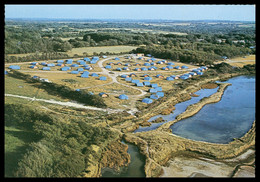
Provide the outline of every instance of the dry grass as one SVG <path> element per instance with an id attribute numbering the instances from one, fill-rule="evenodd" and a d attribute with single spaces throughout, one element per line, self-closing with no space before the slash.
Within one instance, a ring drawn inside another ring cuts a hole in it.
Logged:
<path id="1" fill-rule="evenodd" d="M 74 54 L 76 54 L 82 57 L 84 52 L 88 53 L 88 55 L 93 55 L 94 52 L 98 53 L 102 52 L 104 53 L 109 52 L 113 53 L 128 52 L 132 50 L 138 48 L 135 46 L 102 46 L 98 47 L 88 47 L 74 48 L 66 53 L 70 56 L 74 56 Z"/>

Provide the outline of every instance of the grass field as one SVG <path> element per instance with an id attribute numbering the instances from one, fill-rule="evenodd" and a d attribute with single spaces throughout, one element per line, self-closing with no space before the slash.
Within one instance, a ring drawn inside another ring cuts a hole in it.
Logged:
<path id="1" fill-rule="evenodd" d="M 103 46 L 99 47 L 88 47 L 74 48 L 66 53 L 70 56 L 74 56 L 74 54 L 76 54 L 80 56 L 83 56 L 84 51 L 85 52 L 89 55 L 93 55 L 94 52 L 98 53 L 102 52 L 104 53 L 108 52 L 113 53 L 128 52 L 132 50 L 138 48 L 135 46 Z"/>
<path id="2" fill-rule="evenodd" d="M 55 96 L 48 94 L 49 93 L 45 91 L 36 87 L 34 87 L 32 83 L 28 83 L 25 81 L 20 79 L 14 78 L 9 75 L 5 75 L 5 93 L 8 94 L 20 95 L 30 97 L 34 97 L 42 99 L 52 99 L 62 101 L 66 101 L 58 96 Z"/>
<path id="3" fill-rule="evenodd" d="M 232 66 L 243 67 L 244 65 L 251 64 L 255 64 L 256 62 L 256 56 L 254 55 L 250 55 L 248 56 L 242 57 L 238 57 L 234 58 L 224 61 L 218 61 L 214 63 L 218 63 L 225 62 L 231 65 Z"/>

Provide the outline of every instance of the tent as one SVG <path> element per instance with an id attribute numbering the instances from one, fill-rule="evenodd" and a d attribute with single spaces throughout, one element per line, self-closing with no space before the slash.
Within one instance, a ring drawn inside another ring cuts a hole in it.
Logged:
<path id="1" fill-rule="evenodd" d="M 128 100 L 128 96 L 124 94 L 123 94 L 119 96 L 119 99 L 124 100 Z"/>
<path id="2" fill-rule="evenodd" d="M 158 99 L 159 97 L 158 96 L 153 94 L 153 95 L 150 96 L 150 99 Z"/>
<path id="3" fill-rule="evenodd" d="M 156 84 L 151 84 L 151 87 L 155 88 L 153 87 L 158 87 L 158 85 Z"/>
<path id="4" fill-rule="evenodd" d="M 151 81 L 152 79 L 152 77 L 144 77 L 144 81 L 145 80 Z"/>
<path id="5" fill-rule="evenodd" d="M 122 71 L 122 69 L 120 68 L 116 68 L 116 71 Z"/>
<path id="6" fill-rule="evenodd" d="M 11 69 L 20 70 L 20 66 L 16 65 L 12 65 L 8 67 L 10 68 L 8 69 Z"/>
<path id="7" fill-rule="evenodd" d="M 103 80 L 104 81 L 108 79 L 104 76 L 102 76 L 98 79 L 101 80 Z"/>
<path id="8" fill-rule="evenodd" d="M 63 63 L 65 61 L 63 60 L 57 60 L 57 63 Z"/>
<path id="9" fill-rule="evenodd" d="M 152 93 L 156 93 L 158 91 L 155 89 L 149 89 L 149 92 Z"/>
<path id="10" fill-rule="evenodd" d="M 189 67 L 185 65 L 184 65 L 180 67 L 183 69 L 187 69 Z"/>
<path id="11" fill-rule="evenodd" d="M 61 71 L 66 71 L 70 69 L 70 67 L 69 67 L 65 66 L 67 67 L 63 67 L 62 66 Z"/>
<path id="12" fill-rule="evenodd" d="M 47 71 L 51 70 L 50 67 L 43 67 L 42 70 L 49 70 Z"/>
<path id="13" fill-rule="evenodd" d="M 135 83 L 139 83 L 139 80 L 133 80 L 130 82 Z"/>
<path id="14" fill-rule="evenodd" d="M 69 73 L 74 74 L 78 74 L 80 72 L 76 71 L 72 71 Z"/>
<path id="15" fill-rule="evenodd" d="M 55 67 L 55 64 L 54 63 L 50 63 L 46 65 L 49 67 Z"/>
<path id="16" fill-rule="evenodd" d="M 143 87 L 144 86 L 142 82 L 139 82 L 135 84 L 137 85 L 135 86 L 139 87 Z"/>
<path id="17" fill-rule="evenodd" d="M 89 74 L 84 74 L 84 73 L 80 76 L 83 78 L 89 78 Z"/>
<path id="18" fill-rule="evenodd" d="M 173 77 L 167 77 L 166 80 L 171 81 L 175 80 L 174 79 Z"/>
<path id="19" fill-rule="evenodd" d="M 150 86 L 150 82 L 146 81 L 144 81 L 143 84 L 145 86 Z"/>
<path id="20" fill-rule="evenodd" d="M 84 71 L 84 69 L 82 68 L 78 68 L 77 71 Z"/>
<path id="21" fill-rule="evenodd" d="M 109 65 L 105 66 L 106 69 L 110 69 L 113 68 Z"/>
<path id="22" fill-rule="evenodd" d="M 124 79 L 126 80 L 124 81 L 128 81 L 128 82 L 132 81 L 132 78 L 129 77 Z"/>
<path id="23" fill-rule="evenodd" d="M 156 95 L 160 97 L 163 97 L 164 96 L 164 92 L 157 92 Z"/>
<path id="24" fill-rule="evenodd" d="M 158 91 L 162 91 L 162 87 L 156 87 L 153 89 L 156 89 Z"/>
<path id="25" fill-rule="evenodd" d="M 93 73 L 89 76 L 95 77 L 99 77 L 100 76 L 96 73 Z"/>
<path id="26" fill-rule="evenodd" d="M 79 67 L 79 65 L 77 64 L 72 64 L 71 67 Z"/>
<path id="27" fill-rule="evenodd" d="M 145 98 L 141 101 L 148 104 L 149 104 L 153 102 L 153 100 L 148 98 Z"/>
<path id="28" fill-rule="evenodd" d="M 143 68 L 142 66 L 141 71 L 148 71 L 148 69 L 144 67 Z M 138 71 L 138 70 L 137 69 L 137 71 Z"/>

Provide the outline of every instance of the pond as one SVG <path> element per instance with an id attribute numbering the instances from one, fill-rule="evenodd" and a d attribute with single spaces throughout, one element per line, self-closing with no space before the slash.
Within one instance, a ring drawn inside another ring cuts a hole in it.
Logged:
<path id="1" fill-rule="evenodd" d="M 239 76 L 230 79 L 224 82 L 231 83 L 233 84 L 227 87 L 223 94 L 221 101 L 211 104 L 205 105 L 198 113 L 191 117 L 182 120 L 176 123 L 170 127 L 173 133 L 179 136 L 190 139 L 215 143 L 221 143 L 225 144 L 231 142 L 235 138 L 239 138 L 243 136 L 250 129 L 255 118 L 255 76 Z"/>
<path id="2" fill-rule="evenodd" d="M 135 145 L 130 143 L 126 143 L 123 141 L 121 142 L 128 145 L 128 151 L 127 151 L 130 155 L 130 160 L 131 160 L 128 166 L 126 167 L 122 167 L 120 171 L 121 172 L 116 172 L 116 171 L 110 168 L 106 168 L 102 169 L 102 177 L 145 177 L 144 167 L 145 163 L 145 158 L 139 151 L 138 147 Z"/>
<path id="3" fill-rule="evenodd" d="M 213 94 L 216 93 L 219 87 L 212 89 L 202 89 L 194 93 L 200 96 L 196 97 L 191 97 L 191 99 L 177 104 L 175 106 L 176 109 L 171 114 L 167 115 L 159 115 L 152 117 L 147 121 L 150 122 L 160 117 L 162 117 L 165 121 L 166 122 L 156 123 L 152 123 L 150 126 L 146 127 L 140 127 L 134 131 L 134 133 L 139 132 L 141 132 L 153 130 L 157 128 L 163 124 L 167 122 L 175 120 L 176 116 L 177 116 L 186 110 L 187 107 L 192 104 L 199 102 L 202 98 L 207 97 L 208 97 Z"/>

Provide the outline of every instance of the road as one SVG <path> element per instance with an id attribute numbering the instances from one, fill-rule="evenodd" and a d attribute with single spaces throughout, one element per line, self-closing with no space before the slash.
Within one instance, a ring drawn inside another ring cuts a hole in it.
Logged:
<path id="1" fill-rule="evenodd" d="M 38 99 L 34 97 L 33 98 L 31 97 L 22 96 L 18 95 L 9 94 L 5 94 L 5 96 L 14 97 L 25 99 L 33 101 L 40 101 L 53 104 L 66 106 L 69 107 L 79 108 L 92 110 L 101 111 L 107 112 L 110 113 L 122 112 L 122 110 L 110 109 L 105 109 L 89 106 L 84 106 L 83 104 L 71 102 L 66 102 L 56 101 L 52 99 L 50 100 L 42 99 Z"/>

